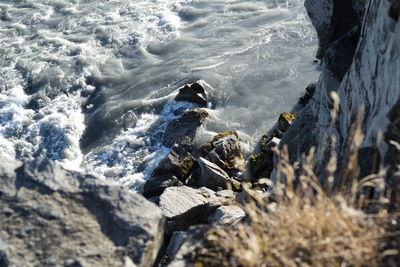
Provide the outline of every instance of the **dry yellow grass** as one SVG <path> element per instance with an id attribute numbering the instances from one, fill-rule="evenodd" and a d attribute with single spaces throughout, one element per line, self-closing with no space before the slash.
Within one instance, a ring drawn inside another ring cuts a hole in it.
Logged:
<path id="1" fill-rule="evenodd" d="M 198 266 L 373 266 L 384 265 L 384 257 L 398 253 L 398 250 L 387 249 L 387 237 L 396 233 L 387 233 L 388 225 L 397 223 L 394 216 L 386 211 L 387 201 L 383 194 L 384 180 L 383 173 L 371 175 L 359 181 L 358 153 L 358 149 L 362 141 L 360 115 L 348 141 L 344 164 L 338 172 L 335 153 L 331 153 L 324 176 L 325 183 L 321 186 L 314 171 L 316 162 L 313 150 L 302 160 L 301 164 L 290 164 L 287 148 L 278 152 L 277 179 L 273 192 L 274 202 L 269 202 L 265 199 L 260 199 L 254 190 L 247 189 L 250 200 L 244 207 L 248 215 L 247 220 L 233 227 L 216 228 L 208 232 L 206 237 L 206 248 L 196 256 Z M 372 200 L 363 195 L 372 188 L 381 193 Z M 334 183 L 334 173 L 338 173 L 338 182 Z M 335 146 L 334 138 L 330 145 Z M 300 172 L 295 170 L 300 166 Z M 333 111 L 332 118 L 336 116 Z"/>

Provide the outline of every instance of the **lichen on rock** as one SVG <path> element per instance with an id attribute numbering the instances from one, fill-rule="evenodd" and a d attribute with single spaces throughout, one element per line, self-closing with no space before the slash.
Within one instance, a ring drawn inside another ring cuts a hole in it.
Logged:
<path id="1" fill-rule="evenodd" d="M 288 113 L 285 112 L 281 113 L 278 119 L 278 126 L 279 130 L 283 132 L 287 131 L 290 126 L 295 119 L 297 117 L 298 113 Z"/>

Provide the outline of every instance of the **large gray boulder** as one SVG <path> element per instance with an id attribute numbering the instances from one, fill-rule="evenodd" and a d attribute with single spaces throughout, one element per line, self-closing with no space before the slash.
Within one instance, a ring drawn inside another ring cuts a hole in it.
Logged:
<path id="1" fill-rule="evenodd" d="M 163 241 L 163 235 L 165 220 L 161 210 L 155 205 L 148 201 L 144 197 L 114 183 L 79 173 L 65 170 L 59 165 L 51 161 L 43 159 L 38 159 L 21 163 L 3 159 L 0 169 L 0 266 L 150 266 L 154 263 L 159 249 Z"/>
<path id="2" fill-rule="evenodd" d="M 204 121 L 208 114 L 204 109 L 194 109 L 187 111 L 179 118 L 173 120 L 168 124 L 164 133 L 163 142 L 164 146 L 171 147 L 175 144 L 185 145 L 190 153 L 192 146 L 193 142 L 197 129 Z"/>
<path id="3" fill-rule="evenodd" d="M 227 205 L 233 202 L 235 198 L 235 194 L 219 194 L 214 191 L 204 187 L 196 189 L 186 186 L 179 187 L 168 187 L 160 197 L 159 206 L 164 213 L 168 220 L 167 225 L 167 233 L 171 233 L 174 231 L 181 231 L 185 230 L 192 225 L 202 223 L 206 223 L 208 215 L 221 205 Z"/>

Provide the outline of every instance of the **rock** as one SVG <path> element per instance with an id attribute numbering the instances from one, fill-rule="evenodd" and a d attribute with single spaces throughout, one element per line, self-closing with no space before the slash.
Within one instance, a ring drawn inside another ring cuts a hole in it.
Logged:
<path id="1" fill-rule="evenodd" d="M 337 59 L 352 59 L 351 63 L 341 81 L 337 82 L 336 74 L 332 72 L 333 61 L 328 62 L 323 60 L 321 67 L 321 73 L 314 96 L 302 111 L 285 134 L 280 146 L 287 145 L 291 162 L 301 161 L 302 155 L 312 147 L 316 148 L 315 155 L 326 155 L 327 138 L 336 137 L 336 145 L 335 149 L 339 159 L 343 158 L 351 130 L 359 111 L 363 106 L 362 131 L 365 137 L 360 147 L 375 147 L 379 138 L 379 133 L 384 132 L 389 123 L 386 115 L 396 102 L 399 93 L 400 77 L 399 67 L 400 61 L 399 50 L 397 43 L 399 36 L 399 24 L 388 17 L 388 11 L 391 3 L 387 1 L 372 0 L 367 2 L 358 0 L 342 1 L 335 0 L 331 1 L 305 0 L 309 3 L 315 3 L 306 6 L 314 13 L 313 23 L 319 18 L 327 22 L 326 29 L 338 30 L 336 39 L 331 32 L 322 30 L 320 34 L 330 36 L 329 46 L 356 26 L 360 29 L 360 35 L 353 55 L 345 56 L 339 51 L 347 51 L 348 42 L 337 42 L 335 51 Z M 331 123 L 332 98 L 331 92 L 336 92 L 340 102 L 340 108 L 335 123 Z M 317 8 L 317 4 L 328 4 L 337 5 L 335 13 L 336 18 L 327 15 L 326 9 Z M 382 141 L 379 145 L 379 155 L 386 155 L 388 146 Z M 346 23 L 346 19 L 355 19 L 360 21 L 354 25 Z M 317 159 L 320 165 L 326 164 L 328 160 L 327 157 Z M 363 15 L 349 16 L 344 12 L 356 13 Z M 337 74 L 344 73 L 341 69 Z"/>
<path id="2" fill-rule="evenodd" d="M 207 97 L 206 93 L 204 89 L 200 84 L 196 82 L 189 86 L 190 85 L 185 85 L 183 88 L 179 89 L 179 94 L 175 97 L 175 101 L 185 101 L 197 104 L 203 107 L 207 107 Z"/>
<path id="3" fill-rule="evenodd" d="M 217 135 L 209 142 L 203 145 L 202 149 L 204 154 L 206 155 L 209 161 L 217 165 L 225 171 L 231 174 L 241 171 L 245 170 L 245 164 L 242 153 L 239 141 L 239 138 L 236 131 L 226 131 L 228 132 L 221 133 Z"/>
<path id="4" fill-rule="evenodd" d="M 226 226 L 232 226 L 238 223 L 241 219 L 245 217 L 245 212 L 240 207 L 233 205 L 231 206 L 222 206 L 218 208 L 208 217 L 208 221 L 210 224 Z"/>
<path id="5" fill-rule="evenodd" d="M 400 13 L 400 1 L 398 0 L 392 0 L 392 4 L 391 4 L 389 9 L 388 14 L 391 18 L 397 21 Z"/>
<path id="6" fill-rule="evenodd" d="M 306 93 L 299 99 L 299 103 L 304 106 L 307 105 L 310 100 L 313 96 L 314 95 L 316 86 L 317 86 L 317 82 L 314 82 L 310 84 L 306 87 Z"/>
<path id="7" fill-rule="evenodd" d="M 165 174 L 171 173 L 177 177 L 180 181 L 184 182 L 190 175 L 193 169 L 197 166 L 197 162 L 193 156 L 188 152 L 187 152 L 185 148 L 177 144 L 175 144 L 172 148 L 170 153 L 163 159 L 160 162 L 154 170 L 151 176 L 157 176 Z"/>
<path id="8" fill-rule="evenodd" d="M 184 239 L 186 232 L 182 231 L 177 231 L 173 232 L 172 236 L 167 248 L 166 253 L 168 255 L 169 259 L 173 259 L 178 251 L 180 247 L 184 241 Z"/>
<path id="9" fill-rule="evenodd" d="M 278 127 L 282 132 L 286 132 L 289 128 L 292 123 L 295 119 L 298 114 L 299 113 L 281 113 L 278 119 Z"/>
<path id="10" fill-rule="evenodd" d="M 183 231 L 192 225 L 206 222 L 208 215 L 215 210 L 218 206 L 231 203 L 235 198 L 228 198 L 226 196 L 217 196 L 214 191 L 204 187 L 196 189 L 186 186 L 179 187 L 168 187 L 160 197 L 159 205 L 168 220 L 167 225 L 167 233 L 171 233 L 174 231 Z"/>
<path id="11" fill-rule="evenodd" d="M 193 266 L 196 261 L 195 257 L 195 251 L 198 249 L 206 249 L 206 245 L 204 241 L 210 226 L 206 225 L 197 225 L 189 228 L 187 232 L 184 233 L 183 238 L 183 242 L 180 247 L 173 260 L 168 266 L 173 267 L 180 267 Z"/>
<path id="12" fill-rule="evenodd" d="M 249 164 L 250 162 L 250 168 L 253 173 L 253 174 L 256 179 L 263 178 L 269 178 L 270 174 L 272 171 L 274 167 L 273 158 L 274 155 L 272 151 L 261 151 L 261 152 L 250 157 Z"/>
<path id="13" fill-rule="evenodd" d="M 223 188 L 227 188 L 228 185 L 232 186 L 233 189 L 238 190 L 242 189 L 240 183 L 229 177 L 227 173 L 215 164 L 201 157 L 198 160 L 201 171 L 201 176 L 199 182 L 199 186 L 204 186 L 213 190 L 218 190 L 219 187 Z"/>
<path id="14" fill-rule="evenodd" d="M 216 193 L 211 190 L 207 188 L 195 189 L 190 187 L 184 186 L 179 187 L 173 187 L 167 188 L 164 192 L 160 197 L 160 201 L 159 205 L 164 214 L 167 218 L 172 219 L 183 215 L 197 207 L 201 207 L 205 205 L 209 202 L 208 196 L 214 195 Z"/>
<path id="15" fill-rule="evenodd" d="M 317 59 L 322 59 L 330 45 L 336 40 L 344 35 L 355 26 L 359 26 L 362 18 L 361 10 L 357 7 L 355 1 L 332 0 L 328 1 L 312 0 L 306 0 L 304 4 L 308 12 L 310 18 L 317 31 L 319 42 L 319 48 L 317 54 Z"/>
<path id="16" fill-rule="evenodd" d="M 204 109 L 195 109 L 193 110 L 189 110 L 184 113 L 181 117 L 173 120 L 168 124 L 164 133 L 163 144 L 168 147 L 172 147 L 175 144 L 179 144 L 183 141 L 190 146 L 192 146 L 194 138 L 196 132 L 198 127 L 203 123 L 208 114 Z"/>
<path id="17" fill-rule="evenodd" d="M 349 68 L 352 62 L 354 53 L 358 43 L 360 32 L 359 26 L 355 26 L 351 29 L 348 32 L 331 43 L 330 47 L 326 50 L 324 58 L 325 68 L 329 69 L 330 73 L 332 73 L 334 78 L 339 82 L 341 81 Z"/>
<path id="18" fill-rule="evenodd" d="M 180 186 L 184 185 L 173 175 L 171 174 L 164 174 L 166 175 L 155 176 L 157 177 L 152 177 L 148 180 L 146 182 L 143 188 L 143 192 L 142 193 L 144 197 L 149 198 L 161 195 L 166 188 L 174 186 Z"/>
<path id="19" fill-rule="evenodd" d="M 3 159 L 0 171 L 0 234 L 1 262 L 14 266 L 80 266 L 151 266 L 154 262 L 163 240 L 163 235 L 165 220 L 161 210 L 142 196 L 112 182 L 75 172 L 65 170 L 59 165 L 51 161 L 43 159 L 36 159 L 22 164 Z"/>
<path id="20" fill-rule="evenodd" d="M 273 138 L 269 137 L 271 136 L 263 135 L 260 140 L 260 147 L 262 151 L 268 151 L 267 145 L 271 140 Z"/>

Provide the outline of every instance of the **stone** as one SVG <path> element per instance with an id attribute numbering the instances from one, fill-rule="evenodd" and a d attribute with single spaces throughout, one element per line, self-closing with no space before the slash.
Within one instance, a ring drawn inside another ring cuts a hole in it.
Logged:
<path id="1" fill-rule="evenodd" d="M 194 266 L 195 260 L 196 262 L 195 256 L 195 252 L 198 248 L 202 248 L 206 249 L 206 245 L 204 240 L 209 230 L 209 225 L 197 225 L 191 227 L 184 233 L 183 238 L 183 243 L 181 244 L 179 249 L 171 263 L 167 266 L 174 267 L 179 267 Z"/>
<path id="2" fill-rule="evenodd" d="M 222 169 L 230 174 L 239 171 L 243 171 L 245 168 L 245 163 L 240 146 L 238 134 L 234 131 L 229 131 L 222 133 L 218 134 L 209 142 L 203 145 L 202 149 L 204 154 L 206 155 L 209 161 L 217 165 Z"/>
<path id="3" fill-rule="evenodd" d="M 173 259 L 178 251 L 180 247 L 184 241 L 184 239 L 186 232 L 182 231 L 174 231 L 172 235 L 166 251 L 167 256 L 168 254 L 169 259 Z"/>
<path id="4" fill-rule="evenodd" d="M 179 187 L 168 187 L 160 197 L 159 206 L 168 220 L 167 225 L 167 234 L 171 234 L 175 231 L 185 231 L 192 225 L 206 222 L 208 215 L 221 205 L 227 205 L 233 202 L 235 196 L 221 195 L 217 195 L 215 191 L 209 189 L 204 187 L 196 189 L 186 186 Z"/>
<path id="5" fill-rule="evenodd" d="M 295 119 L 298 114 L 299 113 L 287 113 L 283 112 L 285 113 L 281 113 L 278 119 L 278 127 L 282 132 L 286 132 L 289 128 L 292 123 Z"/>
<path id="6" fill-rule="evenodd" d="M 155 197 L 156 196 L 160 196 L 166 188 L 174 186 L 183 186 L 182 182 L 179 181 L 177 177 L 171 174 L 164 174 L 166 175 L 162 175 L 154 177 L 149 178 L 145 183 L 143 188 L 142 195 L 147 198 Z"/>
<path id="7" fill-rule="evenodd" d="M 214 225 L 229 226 L 233 226 L 242 220 L 245 216 L 245 212 L 239 207 L 235 205 L 231 205 L 233 206 L 221 206 L 214 211 L 207 219 L 209 223 Z"/>
<path id="8" fill-rule="evenodd" d="M 388 13 L 389 17 L 397 21 L 400 13 L 400 1 L 398 0 L 392 0 L 392 2 L 389 9 Z"/>
<path id="9" fill-rule="evenodd" d="M 249 162 L 251 171 L 256 179 L 265 178 L 269 178 L 270 175 L 274 167 L 273 158 L 274 155 L 272 151 L 262 151 L 252 156 L 251 155 Z"/>
<path id="10" fill-rule="evenodd" d="M 229 185 L 235 190 L 240 190 L 241 186 L 239 182 L 229 177 L 229 175 L 217 165 L 201 157 L 198 160 L 201 171 L 201 176 L 199 182 L 199 186 L 204 186 L 213 190 L 218 190 L 219 187 L 226 189 Z"/>
<path id="11" fill-rule="evenodd" d="M 0 262 L 13 266 L 24 266 L 28 264 L 34 266 L 151 266 L 155 261 L 158 251 L 162 244 L 165 219 L 160 209 L 140 195 L 113 182 L 97 178 L 93 176 L 65 170 L 58 164 L 46 159 L 37 159 L 21 163 L 2 158 L 2 165 L 0 169 Z"/>
<path id="12" fill-rule="evenodd" d="M 152 173 L 152 176 L 157 176 L 170 173 L 176 176 L 180 181 L 184 182 L 190 175 L 193 169 L 197 166 L 197 162 L 195 158 L 182 146 L 175 144 L 172 148 L 170 152 L 166 157 L 161 160 Z"/>
<path id="13" fill-rule="evenodd" d="M 208 114 L 204 109 L 192 109 L 194 110 L 189 110 L 184 113 L 181 117 L 173 120 L 168 124 L 164 133 L 163 141 L 163 145 L 167 147 L 171 147 L 175 144 L 179 144 L 183 141 L 192 147 L 193 142 L 197 129 L 204 121 Z"/>
<path id="14" fill-rule="evenodd" d="M 206 205 L 209 201 L 208 197 L 216 193 L 207 188 L 196 189 L 186 186 L 179 187 L 168 187 L 160 197 L 159 205 L 164 214 L 167 218 L 172 219 L 183 215 L 195 209 Z M 206 192 L 210 190 L 212 192 Z"/>
<path id="15" fill-rule="evenodd" d="M 175 101 L 185 101 L 197 104 L 203 107 L 207 107 L 207 95 L 205 90 L 200 84 L 196 82 L 189 86 L 190 85 L 185 85 L 183 88 L 179 89 L 179 92 L 175 98 Z"/>
<path id="16" fill-rule="evenodd" d="M 306 87 L 306 93 L 299 99 L 299 103 L 304 106 L 308 104 L 310 100 L 313 96 L 315 92 L 315 89 L 317 85 L 317 82 L 314 82 L 310 84 Z"/>

